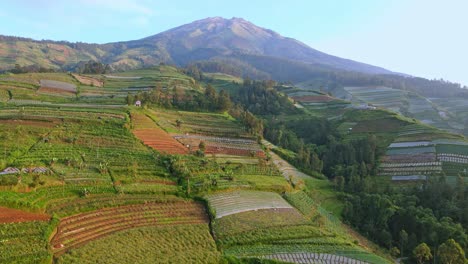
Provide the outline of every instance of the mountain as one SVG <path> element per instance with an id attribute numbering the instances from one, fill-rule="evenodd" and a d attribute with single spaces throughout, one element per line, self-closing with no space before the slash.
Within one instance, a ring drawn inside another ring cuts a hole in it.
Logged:
<path id="1" fill-rule="evenodd" d="M 373 74 L 391 74 L 392 72 L 382 68 L 329 55 L 314 49 L 301 42 L 291 38 L 284 37 L 273 31 L 259 27 L 241 18 L 226 19 L 219 17 L 214 17 L 196 21 L 143 39 L 104 44 L 71 43 L 62 41 L 37 41 L 30 39 L 0 36 L 0 60 L 2 69 L 12 68 L 16 64 L 24 65 L 36 64 L 44 67 L 61 68 L 69 69 L 81 61 L 96 60 L 110 64 L 116 69 L 126 69 L 153 65 L 162 62 L 183 66 L 198 61 L 209 61 L 232 60 L 257 68 L 260 60 L 267 64 L 278 63 L 294 64 L 304 68 L 312 66 L 316 68 L 342 70 Z M 271 77 L 272 73 L 270 69 L 264 67 L 260 71 Z"/>

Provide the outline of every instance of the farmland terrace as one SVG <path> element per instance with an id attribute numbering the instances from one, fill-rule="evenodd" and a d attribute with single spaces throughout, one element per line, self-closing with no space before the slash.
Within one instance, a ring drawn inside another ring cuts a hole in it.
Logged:
<path id="1" fill-rule="evenodd" d="M 299 255 L 309 261 L 333 261 L 337 263 L 383 263 L 387 261 L 363 247 L 350 242 L 354 240 L 340 228 L 340 220 L 324 208 L 336 209 L 341 206 L 327 181 L 315 179 L 300 171 L 262 145 L 246 123 L 222 111 L 188 111 L 169 105 L 148 104 L 147 97 L 164 94 L 163 99 L 174 99 L 174 93 L 203 96 L 204 86 L 175 67 L 159 66 L 152 68 L 109 74 L 28 73 L 0 75 L 0 172 L 0 196 L 0 263 L 89 263 L 124 262 L 153 263 L 155 258 L 164 262 L 193 263 L 219 263 L 228 258 L 250 258 L 285 260 L 300 263 Z M 325 103 L 338 115 L 348 104 L 322 93 L 303 93 L 296 91 L 295 95 L 301 103 Z M 435 158 L 455 160 L 466 154 L 456 149 L 440 151 L 437 144 Z M 143 101 L 143 107 L 134 106 L 133 98 Z"/>

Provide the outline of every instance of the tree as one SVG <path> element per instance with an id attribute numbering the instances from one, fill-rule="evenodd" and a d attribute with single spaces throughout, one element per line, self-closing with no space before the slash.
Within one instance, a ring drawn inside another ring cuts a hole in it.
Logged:
<path id="1" fill-rule="evenodd" d="M 176 120 L 176 125 L 178 129 L 180 129 L 182 125 L 183 121 L 179 119 Z"/>
<path id="2" fill-rule="evenodd" d="M 443 264 L 464 264 L 465 262 L 465 253 L 460 245 L 453 239 L 448 239 L 447 241 L 440 246 L 438 250 L 438 254 L 440 259 Z"/>
<path id="3" fill-rule="evenodd" d="M 205 152 L 206 146 L 205 142 L 204 141 L 200 141 L 199 146 L 198 146 L 201 151 L 204 152 Z"/>
<path id="4" fill-rule="evenodd" d="M 413 251 L 413 255 L 416 259 L 418 264 L 422 264 L 431 259 L 432 259 L 431 249 L 429 247 L 426 243 L 420 243 Z"/>
<path id="5" fill-rule="evenodd" d="M 335 179 L 335 185 L 337 190 L 341 192 L 345 190 L 344 189 L 345 180 L 343 176 L 336 176 Z"/>
<path id="6" fill-rule="evenodd" d="M 407 244 L 408 240 L 408 234 L 405 230 L 401 230 L 399 234 L 400 242 L 399 240 L 400 244 L 400 249 L 401 257 L 403 256 L 404 252 L 404 246 Z"/>

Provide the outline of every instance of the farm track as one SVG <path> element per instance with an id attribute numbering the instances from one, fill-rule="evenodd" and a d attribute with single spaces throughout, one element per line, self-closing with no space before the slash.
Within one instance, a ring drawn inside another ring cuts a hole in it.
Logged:
<path id="1" fill-rule="evenodd" d="M 123 206 L 112 208 L 108 208 L 63 218 L 58 226 L 56 234 L 51 241 L 52 247 L 56 256 L 61 255 L 71 248 L 77 247 L 91 241 L 119 231 L 137 227 L 150 226 L 175 225 L 208 223 L 208 217 L 203 205 L 193 202 L 172 202 L 170 203 L 152 203 Z"/>

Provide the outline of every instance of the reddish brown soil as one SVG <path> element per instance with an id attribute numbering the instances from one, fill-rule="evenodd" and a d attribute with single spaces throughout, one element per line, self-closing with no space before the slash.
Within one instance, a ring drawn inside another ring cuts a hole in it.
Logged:
<path id="1" fill-rule="evenodd" d="M 160 128 L 148 128 L 144 129 L 137 129 L 132 132 L 138 138 L 143 141 L 144 144 L 149 146 L 163 153 L 172 154 L 188 154 L 188 149 L 181 144 Z"/>
<path id="2" fill-rule="evenodd" d="M 12 223 L 17 222 L 38 221 L 48 221 L 50 218 L 50 216 L 43 214 L 32 213 L 14 209 L 4 207 L 0 207 L 0 223 Z"/>

